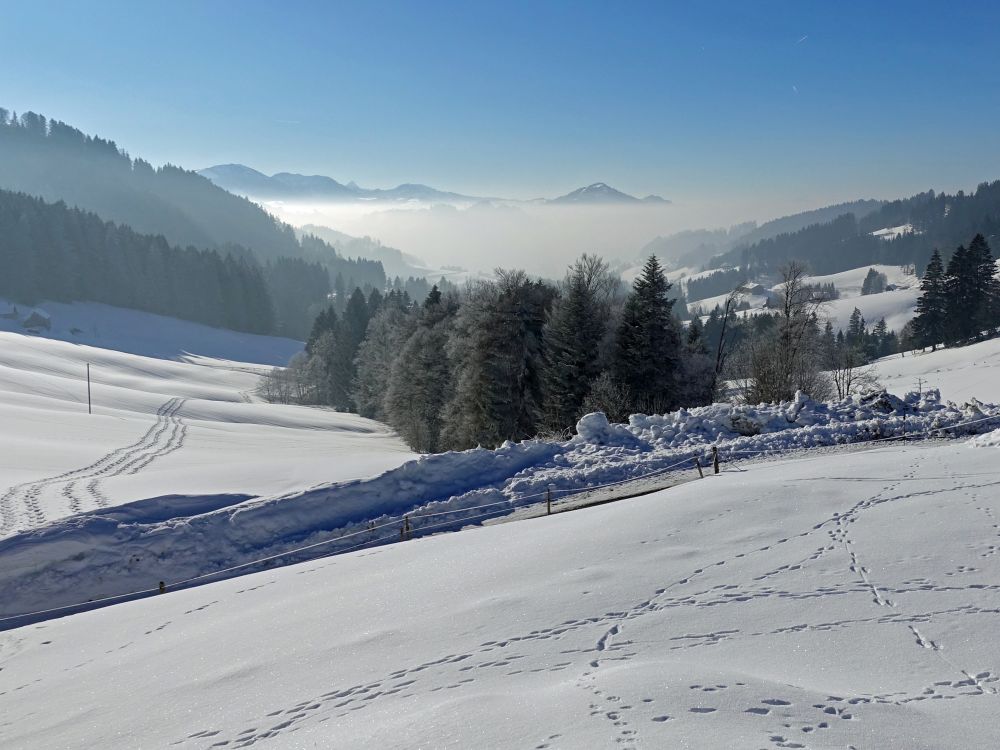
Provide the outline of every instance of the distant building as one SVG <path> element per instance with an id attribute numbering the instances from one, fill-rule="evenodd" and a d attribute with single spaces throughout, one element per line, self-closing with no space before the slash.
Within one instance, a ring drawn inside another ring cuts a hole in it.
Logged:
<path id="1" fill-rule="evenodd" d="M 22 324 L 24 328 L 30 331 L 51 330 L 51 320 L 46 312 L 38 310 L 33 310 L 28 317 L 24 320 Z"/>

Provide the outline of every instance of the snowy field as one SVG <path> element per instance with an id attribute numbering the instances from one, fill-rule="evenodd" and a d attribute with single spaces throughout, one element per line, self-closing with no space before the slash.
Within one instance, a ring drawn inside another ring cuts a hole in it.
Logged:
<path id="1" fill-rule="evenodd" d="M 939 389 L 943 398 L 961 403 L 974 398 L 987 402 L 1000 403 L 1000 338 L 972 345 L 919 353 L 908 352 L 905 356 L 893 355 L 877 361 L 873 366 L 882 385 L 893 392 L 932 388 Z"/>
<path id="2" fill-rule="evenodd" d="M 644 497 L 571 513 L 429 538 L 293 566 L 0 633 L 0 738 L 11 748 L 298 748 L 313 747 L 474 748 L 988 748 L 1000 745 L 1000 653 L 996 646 L 1000 581 L 1000 448 L 957 442 L 908 444 L 752 464 Z"/>
<path id="3" fill-rule="evenodd" d="M 415 456 L 385 426 L 356 416 L 324 410 L 262 403 L 255 395 L 262 363 L 283 361 L 302 344 L 285 339 L 238 334 L 174 320 L 119 310 L 117 318 L 102 306 L 102 330 L 117 350 L 0 331 L 0 529 L 0 537 L 47 524 L 69 515 L 163 495 L 268 495 L 299 490 L 324 481 L 377 475 Z M 91 363 L 93 415 L 87 413 L 86 364 Z M 163 359 L 126 352 L 143 349 L 173 358 Z M 192 343 L 182 352 L 179 341 Z"/>
<path id="4" fill-rule="evenodd" d="M 873 265 L 829 275 L 806 277 L 805 282 L 813 284 L 833 284 L 840 293 L 840 298 L 824 305 L 820 314 L 823 320 L 830 320 L 835 330 L 846 329 L 854 308 L 860 309 L 869 327 L 884 318 L 889 329 L 899 332 L 914 315 L 916 301 L 919 296 L 919 278 L 905 272 L 900 266 Z M 895 290 L 862 296 L 861 292 L 865 277 L 871 267 L 886 275 L 888 284 L 897 286 Z M 699 310 L 706 316 L 717 306 L 724 307 L 727 295 L 723 294 L 697 301 L 691 301 L 687 307 L 693 312 Z M 747 314 L 757 314 L 763 310 L 768 298 L 763 295 L 751 295 L 745 299 L 751 307 Z M 774 286 L 769 290 L 772 297 L 776 296 L 779 286 Z"/>

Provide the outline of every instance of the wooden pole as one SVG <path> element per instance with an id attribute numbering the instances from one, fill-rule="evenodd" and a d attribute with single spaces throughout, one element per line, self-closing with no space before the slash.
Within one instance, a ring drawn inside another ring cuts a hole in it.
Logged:
<path id="1" fill-rule="evenodd" d="M 547 487 L 547 515 L 551 515 L 551 485 Z"/>
<path id="2" fill-rule="evenodd" d="M 714 474 L 719 474 L 720 468 L 718 448 L 717 446 L 712 446 L 713 462 Z"/>
<path id="3" fill-rule="evenodd" d="M 86 367 L 87 377 L 87 385 L 88 407 L 88 414 L 92 414 L 91 388 L 90 373 L 90 363 L 87 363 Z"/>
<path id="4" fill-rule="evenodd" d="M 700 478 L 704 478 L 704 476 L 702 468 L 699 457 L 695 457 L 695 464 L 699 473 Z"/>

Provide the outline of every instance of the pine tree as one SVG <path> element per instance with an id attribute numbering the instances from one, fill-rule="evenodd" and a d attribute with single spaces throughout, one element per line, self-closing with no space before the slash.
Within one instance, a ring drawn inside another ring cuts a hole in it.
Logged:
<path id="1" fill-rule="evenodd" d="M 600 371 L 599 349 L 607 318 L 607 307 L 601 304 L 594 289 L 588 279 L 586 257 L 573 266 L 564 284 L 562 297 L 554 302 L 544 330 L 545 362 L 543 377 L 546 405 L 545 423 L 549 429 L 557 431 L 572 427 L 581 414 L 584 400 Z"/>
<path id="2" fill-rule="evenodd" d="M 929 345 L 935 350 L 937 345 L 945 340 L 947 333 L 946 329 L 948 310 L 945 272 L 940 253 L 935 249 L 921 281 L 921 295 L 916 302 L 916 315 L 914 321 L 914 328 L 917 344 L 922 347 Z"/>
<path id="3" fill-rule="evenodd" d="M 997 265 L 990 248 L 982 234 L 977 234 L 970 244 L 968 250 L 968 260 L 976 301 L 970 313 L 972 332 L 977 338 L 984 331 L 991 330 L 1000 324 L 1000 280 L 996 279 Z"/>
<path id="4" fill-rule="evenodd" d="M 860 310 L 856 307 L 853 311 L 850 317 L 846 337 L 848 344 L 854 346 L 858 346 L 862 345 L 865 332 L 865 321 Z"/>
<path id="5" fill-rule="evenodd" d="M 680 365 L 680 343 L 678 333 L 672 322 L 672 301 L 668 295 L 671 286 L 667 281 L 656 257 L 651 255 L 633 286 L 633 290 L 626 301 L 618 334 L 617 354 L 614 369 L 615 379 L 629 390 L 633 398 L 633 409 L 648 413 L 662 413 L 678 405 L 678 377 Z"/>
<path id="6" fill-rule="evenodd" d="M 496 282 L 482 282 L 473 288 L 456 316 L 453 331 L 448 340 L 447 353 L 454 365 L 453 392 L 446 409 L 446 423 L 442 432 L 443 446 L 455 448 L 465 448 L 480 445 L 494 447 L 506 440 L 521 440 L 536 434 L 542 413 L 544 395 L 542 391 L 542 332 L 546 315 L 555 291 L 541 282 L 531 281 L 523 271 L 498 270 Z"/>
<path id="7" fill-rule="evenodd" d="M 338 320 L 337 315 L 332 305 L 320 312 L 315 319 L 305 347 L 307 354 L 312 354 L 316 343 L 323 334 L 328 332 L 333 333 L 338 328 Z"/>
<path id="8" fill-rule="evenodd" d="M 440 450 L 445 406 L 451 394 L 451 371 L 446 349 L 452 321 L 457 305 L 445 301 L 435 285 L 429 294 L 417 316 L 417 323 L 392 366 L 385 398 L 387 417 L 390 425 L 417 451 L 434 452 Z"/>
<path id="9" fill-rule="evenodd" d="M 976 279 L 978 269 L 975 260 L 964 246 L 959 246 L 953 254 L 947 266 L 945 277 L 946 325 L 946 339 L 950 344 L 971 338 L 975 333 L 975 324 L 969 313 L 977 309 L 979 302 L 978 285 Z"/>
<path id="10" fill-rule="evenodd" d="M 356 370 L 351 396 L 359 415 L 390 423 L 386 401 L 393 366 L 416 324 L 415 317 L 402 302 L 402 296 L 392 292 L 383 301 L 378 311 L 370 321 L 363 341 L 355 358 Z"/>
<path id="11" fill-rule="evenodd" d="M 861 294 L 864 296 L 880 293 L 885 291 L 886 283 L 887 280 L 885 275 L 879 272 L 874 268 L 869 268 L 863 283 Z"/>

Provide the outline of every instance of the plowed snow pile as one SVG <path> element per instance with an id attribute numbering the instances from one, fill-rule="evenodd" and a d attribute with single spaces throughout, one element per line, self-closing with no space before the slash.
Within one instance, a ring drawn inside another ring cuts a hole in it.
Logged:
<path id="1" fill-rule="evenodd" d="M 694 456 L 707 462 L 709 446 L 715 446 L 725 461 L 812 447 L 894 437 L 978 434 L 1000 425 L 1000 409 L 974 402 L 961 406 L 943 403 L 934 391 L 901 399 L 886 393 L 825 404 L 800 395 L 790 403 L 754 406 L 714 405 L 662 415 L 633 415 L 628 425 L 612 425 L 599 413 L 582 418 L 577 436 L 565 443 L 534 441 L 508 443 L 496 450 L 480 449 L 421 457 L 373 478 L 335 482 L 279 496 L 255 498 L 235 494 L 163 497 L 122 507 L 79 514 L 0 541 L 0 615 L 14 615 L 147 589 L 161 581 L 172 584 L 282 554 L 282 564 L 311 558 L 318 553 L 311 545 L 323 544 L 322 553 L 351 549 L 377 535 L 365 530 L 414 514 L 413 531 L 455 529 L 480 518 L 487 504 L 499 515 L 531 500 L 537 501 L 550 487 L 558 494 L 683 466 L 689 472 Z"/>

